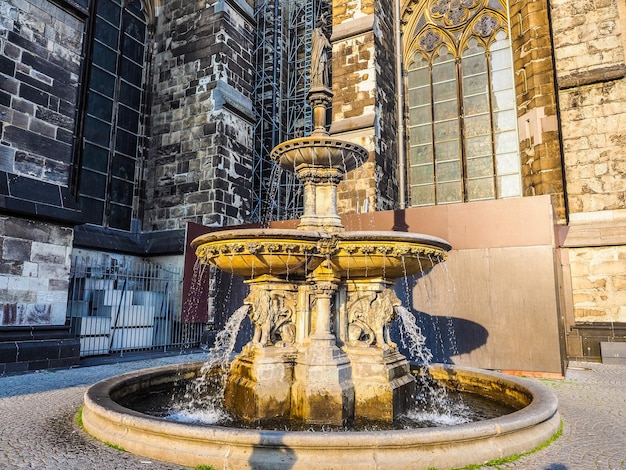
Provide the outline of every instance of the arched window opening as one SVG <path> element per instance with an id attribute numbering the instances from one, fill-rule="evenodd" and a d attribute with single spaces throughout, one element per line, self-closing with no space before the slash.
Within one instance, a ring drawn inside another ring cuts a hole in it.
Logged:
<path id="1" fill-rule="evenodd" d="M 433 0 L 423 4 L 414 25 L 405 56 L 408 95 L 408 177 L 410 206 L 416 206 L 464 202 L 488 199 L 516 197 L 521 196 L 521 177 L 515 96 L 512 67 L 511 48 L 504 5 L 494 1 L 470 0 L 455 3 L 442 0 Z"/>
<path id="2" fill-rule="evenodd" d="M 95 0 L 92 26 L 91 61 L 88 73 L 86 108 L 82 138 L 82 153 L 79 192 L 81 206 L 88 223 L 130 231 L 136 187 L 141 131 L 141 112 L 143 96 L 147 27 L 146 16 L 140 0 Z"/>

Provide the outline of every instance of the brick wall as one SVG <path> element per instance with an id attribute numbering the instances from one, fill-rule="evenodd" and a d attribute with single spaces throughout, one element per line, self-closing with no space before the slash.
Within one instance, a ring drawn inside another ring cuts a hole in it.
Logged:
<path id="1" fill-rule="evenodd" d="M 151 146 L 145 174 L 146 181 L 144 221 L 144 230 L 182 229 L 188 221 L 214 226 L 242 223 L 249 216 L 253 136 L 252 91 L 252 57 L 253 41 L 252 8 L 238 0 L 213 2 L 208 1 L 166 3 L 158 18 L 155 37 L 154 84 L 151 118 Z"/>

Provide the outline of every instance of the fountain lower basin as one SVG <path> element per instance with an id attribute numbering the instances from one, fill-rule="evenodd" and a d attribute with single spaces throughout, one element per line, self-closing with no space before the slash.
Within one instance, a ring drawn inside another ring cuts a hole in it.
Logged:
<path id="1" fill-rule="evenodd" d="M 486 395 L 522 408 L 508 415 L 483 421 L 444 427 L 407 430 L 356 432 L 302 432 L 254 430 L 178 423 L 140 413 L 121 406 L 118 401 L 129 394 L 172 385 L 181 380 L 188 380 L 197 376 L 201 363 L 162 367 L 115 377 L 95 384 L 86 392 L 82 418 L 85 429 L 95 437 L 145 457 L 188 466 L 211 465 L 217 468 L 240 469 L 258 468 L 285 469 L 313 468 L 352 469 L 356 468 L 403 469 L 453 468 L 487 461 L 528 451 L 546 441 L 558 430 L 560 423 L 556 398 L 552 392 L 530 381 L 491 372 L 458 367 L 433 366 L 430 372 L 435 379 L 453 384 L 460 390 Z"/>

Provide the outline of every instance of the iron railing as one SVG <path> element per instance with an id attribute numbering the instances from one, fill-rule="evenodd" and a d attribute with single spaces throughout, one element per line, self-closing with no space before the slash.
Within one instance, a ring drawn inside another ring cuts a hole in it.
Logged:
<path id="1" fill-rule="evenodd" d="M 123 264 L 110 259 L 104 264 L 101 260 L 77 257 L 72 262 L 70 291 L 67 314 L 81 345 L 80 357 L 99 355 L 118 354 L 122 356 L 125 352 L 143 350 L 163 350 L 198 346 L 204 327 L 204 323 L 188 323 L 181 320 L 182 290 L 182 270 L 176 266 L 166 267 L 143 260 L 127 259 Z"/>

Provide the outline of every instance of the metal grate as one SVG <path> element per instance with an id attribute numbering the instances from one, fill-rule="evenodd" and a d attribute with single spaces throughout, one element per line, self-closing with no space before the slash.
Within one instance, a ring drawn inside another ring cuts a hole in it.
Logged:
<path id="1" fill-rule="evenodd" d="M 175 267 L 165 267 L 142 260 L 134 260 L 122 266 L 115 260 L 110 260 L 108 265 L 90 259 L 77 257 L 73 260 L 70 291 L 67 314 L 76 335 L 81 341 L 81 357 L 116 353 L 123 356 L 124 352 L 143 350 L 165 350 L 169 348 L 198 347 L 204 327 L 204 323 L 189 323 L 181 321 L 182 269 Z"/>

